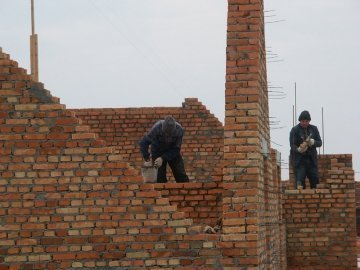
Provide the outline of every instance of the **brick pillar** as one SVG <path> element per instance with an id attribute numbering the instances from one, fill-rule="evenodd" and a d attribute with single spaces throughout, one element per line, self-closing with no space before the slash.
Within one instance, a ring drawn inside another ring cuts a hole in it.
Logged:
<path id="1" fill-rule="evenodd" d="M 268 173 L 273 169 L 269 161 L 269 136 L 268 107 L 265 53 L 263 0 L 228 0 L 227 53 L 225 103 L 226 108 L 224 134 L 224 159 L 223 180 L 224 184 L 223 205 L 223 226 L 224 266 L 241 267 L 255 267 L 260 270 L 266 268 L 266 230 L 265 226 L 267 219 L 265 213 L 264 182 L 265 175 L 271 177 Z"/>

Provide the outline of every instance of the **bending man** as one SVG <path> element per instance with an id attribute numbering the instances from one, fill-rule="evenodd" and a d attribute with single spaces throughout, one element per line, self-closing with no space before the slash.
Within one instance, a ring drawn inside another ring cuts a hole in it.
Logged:
<path id="1" fill-rule="evenodd" d="M 189 179 L 185 171 L 183 159 L 180 152 L 184 130 L 180 124 L 171 116 L 167 116 L 164 120 L 160 120 L 156 122 L 149 132 L 142 139 L 139 144 L 142 155 L 145 161 L 145 165 L 150 165 L 154 164 L 158 168 L 157 183 L 167 183 L 166 171 L 167 165 L 168 163 L 174 175 L 176 182 L 189 182 Z M 149 151 L 149 147 L 151 144 L 151 157 Z"/>

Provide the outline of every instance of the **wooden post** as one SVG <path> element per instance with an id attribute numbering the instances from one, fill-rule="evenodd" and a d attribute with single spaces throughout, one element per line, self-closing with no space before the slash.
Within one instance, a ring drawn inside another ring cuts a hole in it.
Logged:
<path id="1" fill-rule="evenodd" d="M 31 72 L 31 76 L 33 81 L 37 82 L 39 81 L 38 68 L 38 38 L 36 33 L 35 35 L 35 28 L 34 9 L 34 0 L 31 0 L 31 26 L 32 30 L 30 38 L 30 56 Z"/>

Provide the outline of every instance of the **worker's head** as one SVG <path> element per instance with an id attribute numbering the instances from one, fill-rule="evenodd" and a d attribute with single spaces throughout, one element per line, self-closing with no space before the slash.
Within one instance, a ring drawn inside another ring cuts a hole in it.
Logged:
<path id="1" fill-rule="evenodd" d="M 306 111 L 302 111 L 299 116 L 298 120 L 300 121 L 300 126 L 304 128 L 307 128 L 308 127 L 311 120 L 310 114 L 309 112 L 305 110 Z"/>
<path id="2" fill-rule="evenodd" d="M 171 136 L 176 127 L 176 123 L 174 118 L 170 116 L 166 116 L 164 120 L 162 125 L 162 129 L 166 136 Z"/>

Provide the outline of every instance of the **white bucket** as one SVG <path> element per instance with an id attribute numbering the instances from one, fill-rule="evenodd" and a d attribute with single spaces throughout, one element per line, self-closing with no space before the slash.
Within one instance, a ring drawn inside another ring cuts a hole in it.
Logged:
<path id="1" fill-rule="evenodd" d="M 158 168 L 154 167 L 155 166 L 145 167 L 144 166 L 141 168 L 142 176 L 145 182 L 149 182 L 153 183 L 156 182 L 157 178 L 157 174 Z"/>

